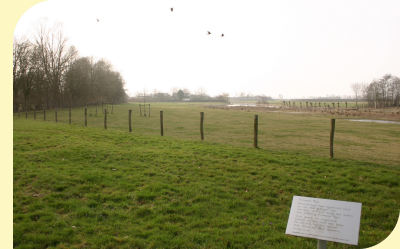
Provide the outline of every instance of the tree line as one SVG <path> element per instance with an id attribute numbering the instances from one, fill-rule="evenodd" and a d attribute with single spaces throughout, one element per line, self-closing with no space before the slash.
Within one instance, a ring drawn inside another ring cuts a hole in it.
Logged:
<path id="1" fill-rule="evenodd" d="M 29 108 L 46 109 L 76 107 L 103 102 L 106 103 L 118 103 L 126 101 L 126 96 L 124 88 L 125 81 L 119 72 L 113 70 L 112 64 L 104 59 L 96 61 L 91 57 L 79 57 L 77 49 L 73 46 L 68 44 L 68 38 L 63 35 L 61 23 L 56 23 L 51 27 L 46 26 L 46 19 L 43 19 L 38 22 L 30 39 L 26 37 L 14 37 L 13 42 L 13 106 L 14 112 L 25 107 Z"/>
<path id="2" fill-rule="evenodd" d="M 369 83 L 356 83 L 350 84 L 356 99 L 356 105 L 358 100 L 363 100 L 370 107 L 378 108 L 391 107 L 399 106 L 400 98 L 400 79 L 397 77 L 390 74 L 386 74 L 379 79 L 375 79 Z"/>

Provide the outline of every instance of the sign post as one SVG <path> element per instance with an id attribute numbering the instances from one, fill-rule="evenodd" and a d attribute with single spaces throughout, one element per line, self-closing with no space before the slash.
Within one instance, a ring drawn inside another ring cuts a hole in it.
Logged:
<path id="1" fill-rule="evenodd" d="M 327 241 L 331 241 L 336 242 L 353 245 L 358 245 L 362 203 L 350 202 L 325 199 L 297 196 L 293 196 L 293 200 L 285 233 L 296 236 L 318 239 L 318 249 L 327 249 Z"/>

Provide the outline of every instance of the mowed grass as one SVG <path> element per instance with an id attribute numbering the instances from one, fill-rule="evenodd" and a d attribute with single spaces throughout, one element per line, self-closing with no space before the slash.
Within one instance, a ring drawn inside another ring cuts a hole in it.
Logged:
<path id="1" fill-rule="evenodd" d="M 115 112 L 106 131 L 102 126 L 102 117 L 90 117 L 88 127 L 78 122 L 69 125 L 68 120 L 57 123 L 21 118 L 14 118 L 13 187 L 14 200 L 13 205 L 14 215 L 13 238 L 14 248 L 315 248 L 317 240 L 285 235 L 285 231 L 293 196 L 297 195 L 363 203 L 362 210 L 359 245 L 351 248 L 366 248 L 377 244 L 386 238 L 394 228 L 398 219 L 400 188 L 399 184 L 400 174 L 398 165 L 325 157 L 293 150 L 281 150 L 266 144 L 259 149 L 252 148 L 252 113 L 221 111 L 210 112 L 195 105 L 163 105 L 166 130 L 164 138 L 160 136 L 157 116 L 132 118 L 133 132 L 129 133 L 127 123 L 129 105 L 123 105 L 127 114 Z M 233 115 L 244 122 L 243 126 L 251 130 L 240 133 L 231 123 L 233 131 L 229 132 L 208 123 L 205 141 L 199 141 L 198 124 L 200 111 L 206 112 L 205 124 L 214 118 L 221 124 L 229 119 L 224 115 Z M 223 137 L 218 140 L 214 133 L 231 134 L 239 133 L 236 138 Z M 344 244 L 328 242 L 328 248 L 344 248 Z M 317 134 L 329 129 L 315 127 Z M 270 114 L 270 123 L 280 114 Z"/>

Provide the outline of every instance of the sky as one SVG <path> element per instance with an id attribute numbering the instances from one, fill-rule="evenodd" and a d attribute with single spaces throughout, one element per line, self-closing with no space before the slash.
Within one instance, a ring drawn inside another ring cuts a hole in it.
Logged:
<path id="1" fill-rule="evenodd" d="M 275 1 L 223 1 L 179 1 L 175 0 L 129 1 L 50 0 L 35 5 L 23 14 L 16 26 L 14 36 L 29 36 L 35 22 L 41 17 L 47 17 L 49 24 L 56 21 L 63 23 L 64 35 L 69 38 L 69 44 L 76 47 L 80 56 L 92 56 L 97 59 L 106 58 L 124 78 L 128 95 L 133 95 L 137 92 L 171 92 L 172 87 L 187 88 L 193 93 L 202 87 L 211 97 L 225 92 L 233 96 L 243 93 L 254 95 L 264 94 L 276 98 L 281 94 L 285 99 L 334 95 L 353 95 L 350 85 L 354 83 L 370 82 L 388 73 L 400 77 L 400 14 L 400 0 L 306 1 L 285 0 Z"/>

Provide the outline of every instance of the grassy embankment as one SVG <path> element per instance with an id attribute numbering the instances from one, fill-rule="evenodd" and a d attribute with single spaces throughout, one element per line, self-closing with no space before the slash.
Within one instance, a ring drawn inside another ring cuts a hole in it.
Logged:
<path id="1" fill-rule="evenodd" d="M 369 146 L 368 140 L 378 140 L 390 147 L 398 146 L 398 129 L 393 125 L 373 124 L 372 128 L 360 122 L 359 133 L 345 122 L 338 122 L 336 152 L 338 159 L 329 159 L 326 139 L 329 135 L 328 119 L 274 114 L 264 116 L 265 121 L 260 117 L 260 149 L 252 149 L 252 113 L 204 109 L 194 105 L 154 105 L 152 117 L 138 117 L 138 110 L 134 114 L 132 135 L 128 131 L 127 120 L 129 105 L 115 107 L 106 131 L 102 125 L 102 115 L 90 117 L 88 127 L 77 116 L 82 110 L 74 110 L 73 121 L 79 123 L 68 124 L 68 118 L 61 115 L 64 111 L 59 111 L 59 123 L 28 119 L 14 118 L 14 246 L 21 248 L 65 248 L 76 247 L 99 248 L 220 248 L 229 246 L 235 248 L 315 248 L 316 240 L 284 235 L 293 195 L 358 202 L 363 203 L 359 244 L 358 248 L 370 247 L 385 239 L 393 229 L 398 219 L 400 188 L 398 158 L 383 158 L 381 154 L 359 160 L 356 154 Z M 200 110 L 205 112 L 205 141 L 199 141 L 198 124 Z M 159 109 L 164 109 L 165 137 L 159 137 Z M 350 146 L 354 160 L 342 155 Z M 329 248 L 343 248 L 343 244 L 328 242 Z M 355 140 L 351 146 L 346 144 Z"/>

